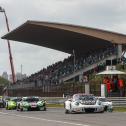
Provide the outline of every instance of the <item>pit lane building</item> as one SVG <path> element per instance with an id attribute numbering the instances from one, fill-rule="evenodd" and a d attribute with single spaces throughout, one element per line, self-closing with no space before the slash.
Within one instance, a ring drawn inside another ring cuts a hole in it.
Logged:
<path id="1" fill-rule="evenodd" d="M 113 48 L 115 50 L 110 52 L 109 51 L 109 55 L 102 56 L 102 59 L 95 62 L 91 63 L 87 66 L 77 69 L 70 73 L 65 75 L 58 78 L 60 83 L 65 82 L 74 78 L 78 77 L 78 81 L 81 82 L 82 79 L 84 74 L 85 73 L 91 70 L 97 66 L 98 64 L 103 63 L 107 60 L 112 59 L 116 59 L 121 58 L 123 50 L 124 51 L 125 51 L 126 39 L 126 35 L 125 35 L 118 33 L 103 30 L 81 26 L 77 26 L 68 24 L 64 24 L 47 22 L 29 21 L 27 21 L 27 22 L 10 32 L 2 37 L 4 39 L 12 40 L 17 41 L 28 43 L 50 48 L 64 52 L 68 53 L 72 55 L 74 50 L 75 53 L 78 58 L 84 55 L 85 56 L 89 54 L 92 54 L 98 50 L 99 50 L 99 54 L 100 53 L 106 52 L 107 49 Z M 42 85 L 40 81 L 36 83 L 27 84 L 23 87 L 26 89 L 36 86 L 36 89 L 42 87 L 43 90 L 43 83 Z M 12 89 L 21 89 L 20 85 L 15 85 L 10 88 Z M 52 88 L 48 87 L 47 92 L 44 90 L 45 95 L 49 95 L 48 94 L 51 89 Z M 44 84 L 44 89 L 46 89 L 45 86 L 49 84 Z M 63 93 L 63 89 L 62 91 L 60 90 L 62 95 Z M 103 52 L 100 51 L 103 50 Z"/>

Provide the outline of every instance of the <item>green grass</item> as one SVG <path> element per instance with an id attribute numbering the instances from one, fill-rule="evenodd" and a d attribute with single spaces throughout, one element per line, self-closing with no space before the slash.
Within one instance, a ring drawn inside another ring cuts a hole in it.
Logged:
<path id="1" fill-rule="evenodd" d="M 126 112 L 126 107 L 114 107 L 113 110 L 115 112 Z"/>

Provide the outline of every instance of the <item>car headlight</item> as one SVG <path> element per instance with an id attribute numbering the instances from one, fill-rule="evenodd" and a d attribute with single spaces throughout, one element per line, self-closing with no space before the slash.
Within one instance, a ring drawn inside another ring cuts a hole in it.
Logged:
<path id="1" fill-rule="evenodd" d="M 101 102 L 99 102 L 99 105 L 101 105 Z"/>
<path id="2" fill-rule="evenodd" d="M 97 103 L 98 105 L 102 105 L 102 101 L 101 103 L 98 99 Z"/>
<path id="3" fill-rule="evenodd" d="M 15 106 L 17 104 L 14 102 L 10 102 L 9 105 L 11 106 Z"/>
<path id="4" fill-rule="evenodd" d="M 76 104 L 78 107 L 79 103 L 80 102 L 75 102 L 75 106 Z"/>
<path id="5" fill-rule="evenodd" d="M 40 101 L 37 103 L 39 106 L 42 106 L 46 103 L 44 101 Z"/>
<path id="6" fill-rule="evenodd" d="M 26 101 L 25 103 L 24 101 L 23 106 L 29 106 L 29 105 Z"/>

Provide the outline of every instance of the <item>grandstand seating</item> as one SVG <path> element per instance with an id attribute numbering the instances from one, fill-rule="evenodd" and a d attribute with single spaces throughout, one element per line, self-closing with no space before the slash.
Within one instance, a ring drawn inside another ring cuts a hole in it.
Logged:
<path id="1" fill-rule="evenodd" d="M 111 48 L 113 47 L 101 50 L 99 50 L 94 52 L 90 52 L 87 54 L 76 57 L 75 65 L 73 62 L 73 55 L 69 56 L 66 60 L 65 58 L 64 61 L 61 61 L 49 66 L 48 67 L 43 69 L 38 72 L 35 73 L 28 77 L 23 80 L 19 81 L 17 81 L 15 85 L 11 86 L 14 88 L 27 88 L 36 87 L 36 86 L 40 87 L 43 85 L 49 85 L 51 84 L 56 85 L 62 82 L 61 80 L 62 80 L 66 77 L 74 77 L 80 74 L 79 71 L 83 72 L 83 74 L 86 74 L 88 72 L 89 75 L 91 70 L 92 70 L 97 73 L 98 72 L 105 69 L 105 65 L 104 63 L 107 57 L 108 58 L 112 58 L 113 55 L 116 55 L 116 51 L 115 48 Z M 72 78 L 67 78 L 67 80 L 70 79 Z M 72 76 L 73 75 L 75 76 Z"/>

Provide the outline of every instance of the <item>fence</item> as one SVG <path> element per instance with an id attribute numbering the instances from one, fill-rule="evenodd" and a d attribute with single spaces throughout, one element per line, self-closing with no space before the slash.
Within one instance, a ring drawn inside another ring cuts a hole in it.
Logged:
<path id="1" fill-rule="evenodd" d="M 10 96 L 35 96 L 50 97 L 63 97 L 63 95 L 71 95 L 77 93 L 84 93 L 85 88 L 84 83 L 61 83 L 63 84 L 53 85 L 54 84 L 50 85 L 42 85 L 41 87 L 25 88 L 13 88 L 12 86 L 7 88 L 5 92 L 8 92 L 6 93 Z"/>
<path id="2" fill-rule="evenodd" d="M 13 86 L 6 88 L 6 91 L 5 89 L 4 94 L 8 94 L 10 96 L 34 96 L 51 97 L 63 97 L 63 95 L 72 95 L 76 93 L 85 93 L 85 84 L 83 83 L 75 82 L 77 83 L 70 82 L 72 83 L 64 83 L 56 85 L 52 84 L 50 85 L 46 84 L 48 85 L 44 85 L 37 87 L 25 87 L 27 86 L 20 88 L 13 88 Z M 100 96 L 101 94 L 101 87 L 100 82 L 98 83 L 90 83 L 90 93 L 95 95 L 96 96 Z M 117 92 L 112 92 L 111 97 L 118 97 L 120 96 L 120 92 L 119 91 Z M 126 87 L 125 85 L 124 94 L 123 96 L 126 96 L 125 90 L 126 92 Z"/>

